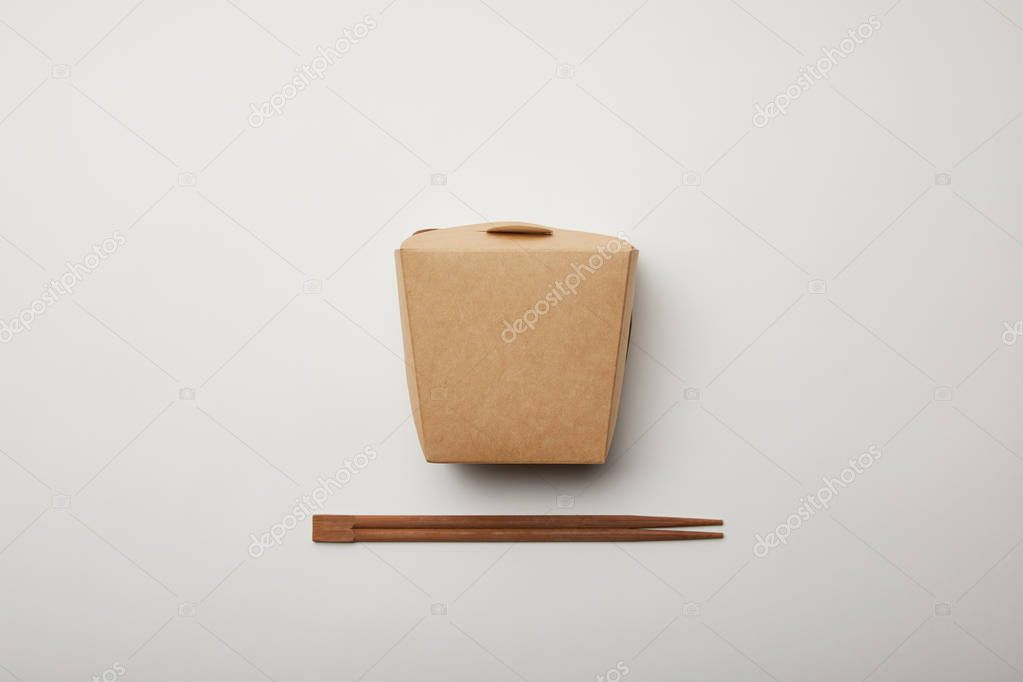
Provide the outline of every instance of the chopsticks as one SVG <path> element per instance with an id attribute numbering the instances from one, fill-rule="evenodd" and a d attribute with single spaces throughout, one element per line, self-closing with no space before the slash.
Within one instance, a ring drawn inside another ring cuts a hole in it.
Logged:
<path id="1" fill-rule="evenodd" d="M 719 519 L 703 519 L 676 517 L 622 515 L 454 516 L 450 515 L 376 516 L 354 515 L 313 515 L 312 538 L 314 542 L 616 542 L 688 540 L 723 538 L 723 533 L 666 529 L 677 527 L 718 526 L 724 523 Z"/>

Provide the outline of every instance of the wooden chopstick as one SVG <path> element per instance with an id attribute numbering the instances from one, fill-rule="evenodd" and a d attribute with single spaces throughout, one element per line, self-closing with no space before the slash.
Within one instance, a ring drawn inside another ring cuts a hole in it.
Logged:
<path id="1" fill-rule="evenodd" d="M 578 528 L 514 528 L 508 529 L 486 528 L 455 528 L 441 529 L 421 528 L 319 529 L 314 525 L 313 541 L 318 542 L 338 542 L 342 543 L 359 542 L 617 542 L 690 540 L 720 538 L 725 537 L 719 532 L 680 531 L 656 529 Z"/>
<path id="2" fill-rule="evenodd" d="M 451 528 L 617 528 L 622 529 L 712 526 L 724 525 L 722 520 L 679 517 L 626 515 L 314 515 L 314 522 L 329 524 L 335 527 L 361 528 Z"/>
<path id="3" fill-rule="evenodd" d="M 681 517 L 661 517 L 626 515 L 557 515 L 515 516 L 501 515 L 487 516 L 417 515 L 413 516 L 313 515 L 313 542 L 529 542 L 574 541 L 610 542 L 627 541 L 680 540 L 722 538 L 724 534 L 717 532 L 663 530 L 672 527 L 715 526 L 724 523 L 719 519 L 701 519 Z"/>

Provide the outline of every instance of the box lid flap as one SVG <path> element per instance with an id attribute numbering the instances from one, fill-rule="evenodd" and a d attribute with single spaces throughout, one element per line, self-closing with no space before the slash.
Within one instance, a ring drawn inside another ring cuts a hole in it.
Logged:
<path id="1" fill-rule="evenodd" d="M 432 228 L 417 231 L 402 243 L 400 249 L 406 251 L 488 252 L 493 251 L 545 251 L 592 252 L 608 243 L 608 236 L 584 232 L 552 228 L 531 223 L 512 221 L 500 221 L 440 229 Z M 623 251 L 633 248 L 623 241 Z"/>

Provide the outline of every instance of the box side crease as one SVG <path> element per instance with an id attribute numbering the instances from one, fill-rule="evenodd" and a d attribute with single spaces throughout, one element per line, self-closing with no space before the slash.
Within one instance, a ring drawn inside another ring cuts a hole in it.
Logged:
<path id="1" fill-rule="evenodd" d="M 401 318 L 404 354 L 404 361 L 412 410 L 412 415 L 419 439 L 422 444 L 426 443 L 424 435 L 424 425 L 421 416 L 421 401 L 418 377 L 415 362 L 414 344 L 407 302 L 408 297 L 406 288 L 402 254 L 401 249 L 394 251 L 398 283 L 399 305 Z"/>
<path id="2" fill-rule="evenodd" d="M 628 347 L 631 340 L 632 308 L 635 285 L 635 276 L 638 258 L 638 249 L 632 248 L 628 255 L 629 259 L 620 316 L 620 336 L 613 376 L 607 435 L 605 445 L 605 461 L 609 454 L 620 403 L 620 395 L 624 381 L 624 365 L 626 361 Z"/>

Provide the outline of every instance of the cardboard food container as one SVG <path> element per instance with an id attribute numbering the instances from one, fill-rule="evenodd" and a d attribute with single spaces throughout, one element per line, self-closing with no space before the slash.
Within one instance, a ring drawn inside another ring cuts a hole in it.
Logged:
<path id="1" fill-rule="evenodd" d="M 504 222 L 421 230 L 404 241 L 395 253 L 408 386 L 416 428 L 425 457 L 429 462 L 597 464 L 605 461 L 615 427 L 629 337 L 638 251 L 625 241 L 605 235 L 549 228 L 533 224 Z"/>

